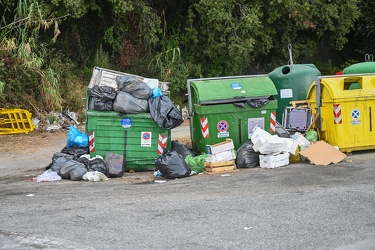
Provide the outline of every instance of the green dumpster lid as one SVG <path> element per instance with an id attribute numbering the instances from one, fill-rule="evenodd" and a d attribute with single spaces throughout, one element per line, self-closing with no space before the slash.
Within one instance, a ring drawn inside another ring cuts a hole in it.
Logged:
<path id="1" fill-rule="evenodd" d="M 269 96 L 276 95 L 277 91 L 272 80 L 267 76 L 254 76 L 254 77 L 215 79 L 203 80 L 197 79 L 192 81 L 191 85 L 197 97 L 198 102 L 201 104 L 230 103 L 234 102 L 261 98 L 263 97 L 268 98 Z"/>

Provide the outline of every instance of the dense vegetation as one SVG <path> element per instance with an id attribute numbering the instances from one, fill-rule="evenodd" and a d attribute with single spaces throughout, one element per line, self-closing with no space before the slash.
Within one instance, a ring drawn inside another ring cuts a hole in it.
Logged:
<path id="1" fill-rule="evenodd" d="M 170 82 L 172 99 L 178 104 L 182 104 L 186 90 L 186 79 L 193 78 L 234 75 L 268 73 L 278 66 L 289 64 L 288 43 L 293 45 L 293 63 L 314 63 L 323 74 L 331 74 L 354 62 L 363 61 L 365 53 L 374 53 L 374 24 L 375 16 L 371 13 L 375 6 L 375 2 L 367 0 L 234 0 L 159 0 L 155 1 L 139 0 L 0 0 L 2 18 L 0 24 L 0 107 L 16 107 L 25 108 L 37 113 L 60 110 L 65 107 L 78 112 L 84 108 L 85 89 L 91 76 L 92 68 L 98 66 Z"/>

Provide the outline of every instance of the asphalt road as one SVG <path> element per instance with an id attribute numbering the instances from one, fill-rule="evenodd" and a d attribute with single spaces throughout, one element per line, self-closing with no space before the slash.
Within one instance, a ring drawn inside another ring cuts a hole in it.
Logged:
<path id="1" fill-rule="evenodd" d="M 41 170 L 38 166 L 44 166 L 44 161 L 49 161 L 52 155 L 48 152 L 37 152 L 38 164 L 30 160 L 30 165 L 37 164 L 25 169 L 22 176 L 0 176 L 0 249 L 216 249 L 375 249 L 375 151 L 355 152 L 339 163 L 326 166 L 312 165 L 308 162 L 295 163 L 275 169 L 242 169 L 238 172 L 227 174 L 208 175 L 204 174 L 158 183 L 154 180 L 153 173 L 145 172 L 133 174 L 125 173 L 124 177 L 103 182 L 63 181 L 37 183 L 29 180 L 30 176 Z M 19 167 L 20 163 L 10 154 L 16 164 L 7 166 L 2 165 L 0 169 L 8 167 Z M 61 145 L 56 142 L 56 150 L 61 149 Z M 22 155 L 22 159 L 32 158 Z M 136 179 L 141 180 L 136 182 L 129 181 Z"/>

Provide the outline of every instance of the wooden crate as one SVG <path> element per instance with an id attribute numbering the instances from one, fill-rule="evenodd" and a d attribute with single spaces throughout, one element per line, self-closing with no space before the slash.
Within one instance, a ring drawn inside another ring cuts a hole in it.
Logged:
<path id="1" fill-rule="evenodd" d="M 204 165 L 206 168 L 206 174 L 214 174 L 221 173 L 234 172 L 239 171 L 236 166 L 235 164 L 235 160 L 229 160 L 231 161 L 215 162 L 205 162 Z"/>
<path id="2" fill-rule="evenodd" d="M 229 160 L 231 161 L 215 162 L 204 162 L 204 166 L 207 167 L 211 168 L 218 167 L 233 165 L 235 165 L 235 160 Z"/>

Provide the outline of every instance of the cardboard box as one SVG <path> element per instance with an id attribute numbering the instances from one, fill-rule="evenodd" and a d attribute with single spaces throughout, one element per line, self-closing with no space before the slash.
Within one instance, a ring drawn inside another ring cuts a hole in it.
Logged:
<path id="1" fill-rule="evenodd" d="M 252 134 L 251 134 L 250 138 L 254 145 L 260 138 L 265 138 L 269 136 L 271 136 L 271 134 L 259 127 L 255 127 L 253 130 Z"/>
<path id="2" fill-rule="evenodd" d="M 220 153 L 214 154 L 209 154 L 207 158 L 206 157 L 206 162 L 220 162 L 229 161 L 235 159 L 236 159 L 236 153 L 234 149 L 231 149 Z"/>
<path id="3" fill-rule="evenodd" d="M 259 156 L 260 162 L 260 167 L 263 168 L 275 168 L 288 165 L 289 163 L 289 153 L 285 152 L 283 152 L 283 153 L 275 155 L 261 155 Z"/>
<path id="4" fill-rule="evenodd" d="M 318 165 L 328 165 L 332 163 L 337 163 L 341 161 L 345 158 L 346 158 L 346 155 L 334 147 L 327 143 L 323 141 L 318 141 L 311 146 L 301 151 L 300 152 L 301 155 L 308 158 L 313 164 Z"/>
<path id="5" fill-rule="evenodd" d="M 217 144 L 211 145 L 206 145 L 206 147 L 208 154 L 217 154 L 222 152 L 227 151 L 234 148 L 233 140 L 227 138 L 226 141 Z"/>
<path id="6" fill-rule="evenodd" d="M 286 146 L 286 150 L 283 152 L 288 152 L 293 155 L 296 155 L 296 153 L 298 145 L 298 141 L 295 140 L 290 138 L 283 138 L 281 139 L 285 142 Z"/>
<path id="7" fill-rule="evenodd" d="M 272 135 L 274 136 L 268 136 L 257 140 L 253 147 L 254 151 L 266 155 L 275 153 L 284 152 L 282 151 L 288 152 L 289 150 L 283 139 L 283 138 L 278 137 L 277 135 Z"/>

